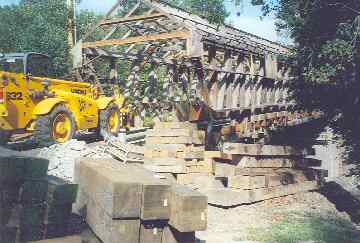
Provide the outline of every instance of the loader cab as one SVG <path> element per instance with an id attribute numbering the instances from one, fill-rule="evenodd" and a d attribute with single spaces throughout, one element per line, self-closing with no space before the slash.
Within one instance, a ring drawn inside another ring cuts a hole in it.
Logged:
<path id="1" fill-rule="evenodd" d="M 43 54 L 37 53 L 12 53 L 0 55 L 0 71 L 8 72 L 13 73 L 22 73 L 26 75 L 38 77 L 49 77 L 50 73 L 51 65 L 51 61 L 49 56 Z"/>

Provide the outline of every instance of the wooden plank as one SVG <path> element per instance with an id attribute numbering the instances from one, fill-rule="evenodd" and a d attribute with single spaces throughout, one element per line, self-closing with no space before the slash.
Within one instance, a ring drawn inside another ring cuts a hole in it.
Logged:
<path id="1" fill-rule="evenodd" d="M 288 146 L 281 146 L 267 145 L 253 144 L 231 143 L 225 143 L 223 147 L 223 152 L 227 154 L 245 155 L 254 156 L 302 156 L 306 155 L 303 150 Z"/>
<path id="2" fill-rule="evenodd" d="M 278 186 L 267 188 L 253 190 L 251 193 L 251 201 L 254 202 L 261 201 L 293 194 L 297 194 L 297 193 L 309 191 L 316 190 L 319 188 L 318 183 L 315 181 L 306 181 L 308 182 L 304 182 L 292 184 L 288 185 Z"/>
<path id="3" fill-rule="evenodd" d="M 207 160 L 203 160 L 197 161 L 198 160 L 187 161 L 186 164 L 186 173 L 202 173 L 213 174 L 214 172 L 214 161 L 211 159 L 205 159 Z"/>
<path id="4" fill-rule="evenodd" d="M 192 173 L 190 174 L 181 174 L 177 175 L 177 180 L 178 184 L 185 185 L 190 187 L 194 189 L 208 190 L 209 189 L 220 189 L 224 188 L 222 181 L 218 180 L 213 176 L 207 174 L 197 173 Z"/>
<path id="5" fill-rule="evenodd" d="M 185 129 L 169 129 L 163 128 L 165 129 L 156 129 L 148 130 L 147 133 L 147 137 L 191 137 L 193 134 L 193 132 L 191 128 Z"/>
<path id="6" fill-rule="evenodd" d="M 131 37 L 124 39 L 116 39 L 106 40 L 91 42 L 86 42 L 82 44 L 82 48 L 93 48 L 105 46 L 123 45 L 134 44 L 138 44 L 151 41 L 165 40 L 172 39 L 176 38 L 185 39 L 189 37 L 189 33 L 187 32 L 179 31 L 175 31 L 173 32 L 165 33 L 152 35 L 148 35 L 135 37 Z"/>
<path id="7" fill-rule="evenodd" d="M 228 177 L 228 186 L 229 188 L 238 189 L 255 189 L 262 188 L 266 187 L 266 177 L 264 176 L 253 176 L 255 177 L 247 176 L 230 176 L 232 177 Z"/>
<path id="8" fill-rule="evenodd" d="M 260 158 L 245 156 L 240 159 L 240 160 L 237 166 L 243 168 L 291 168 L 295 167 L 297 159 L 281 158 Z"/>
<path id="9" fill-rule="evenodd" d="M 155 173 L 167 173 L 178 174 L 182 174 L 186 173 L 186 169 L 185 165 L 151 165 L 147 164 L 149 165 L 144 165 L 144 168 Z"/>
<path id="10" fill-rule="evenodd" d="M 137 16 L 133 16 L 122 18 L 114 18 L 105 20 L 100 23 L 100 26 L 114 25 L 115 24 L 117 25 L 122 24 L 139 21 L 149 20 L 165 17 L 166 15 L 162 13 L 156 13 L 152 14 L 142 15 Z"/>
<path id="11" fill-rule="evenodd" d="M 185 122 L 156 122 L 154 128 L 155 129 L 192 129 L 196 130 L 197 129 L 197 125 L 195 123 Z"/>
<path id="12" fill-rule="evenodd" d="M 232 207 L 256 202 L 270 199 L 290 195 L 319 189 L 317 182 L 313 181 L 304 182 L 288 185 L 277 186 L 269 188 L 264 188 L 251 190 L 233 189 L 228 188 L 224 189 L 216 190 L 202 190 L 203 193 L 208 196 L 208 203 L 212 205 L 224 207 Z"/>
<path id="13" fill-rule="evenodd" d="M 145 139 L 146 145 L 155 144 L 186 144 L 188 145 L 193 143 L 193 138 L 191 137 L 153 137 L 148 137 Z"/>
<path id="14" fill-rule="evenodd" d="M 172 188 L 171 205 L 171 210 L 169 224 L 176 229 L 181 232 L 185 232 L 200 231 L 206 230 L 207 224 L 207 197 L 204 195 L 187 187 L 178 185 Z"/>
<path id="15" fill-rule="evenodd" d="M 171 166 L 176 165 L 185 166 L 186 161 L 184 160 L 186 159 L 171 157 L 162 157 L 158 158 L 147 158 L 144 163 L 146 165 L 164 166 Z"/>

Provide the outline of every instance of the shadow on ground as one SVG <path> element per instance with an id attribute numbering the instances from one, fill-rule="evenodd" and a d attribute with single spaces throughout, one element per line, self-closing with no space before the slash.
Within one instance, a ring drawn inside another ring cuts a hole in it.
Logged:
<path id="1" fill-rule="evenodd" d="M 321 188 L 320 193 L 323 195 L 331 202 L 335 205 L 338 211 L 342 212 L 346 212 L 350 217 L 353 222 L 357 224 L 360 224 L 360 201 L 356 198 L 349 192 L 342 187 L 342 186 L 335 182 L 328 182 Z"/>

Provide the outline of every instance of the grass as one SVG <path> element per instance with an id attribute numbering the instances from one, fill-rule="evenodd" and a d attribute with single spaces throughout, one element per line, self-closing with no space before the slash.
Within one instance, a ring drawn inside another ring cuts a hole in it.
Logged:
<path id="1" fill-rule="evenodd" d="M 253 229 L 251 230 L 252 240 L 267 243 L 304 243 L 308 242 L 315 243 L 360 243 L 360 234 L 349 221 L 330 214 L 323 215 L 319 214 L 305 214 L 296 213 L 289 215 L 286 219 L 274 224 L 265 230 Z"/>

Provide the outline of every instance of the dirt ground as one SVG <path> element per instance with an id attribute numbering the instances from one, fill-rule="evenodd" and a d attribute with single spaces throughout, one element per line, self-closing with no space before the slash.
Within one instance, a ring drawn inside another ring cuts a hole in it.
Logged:
<path id="1" fill-rule="evenodd" d="M 197 238 L 201 240 L 200 242 L 213 243 L 220 243 L 251 242 L 256 236 L 257 232 L 265 232 L 266 229 L 286 219 L 291 218 L 291 214 L 299 214 L 305 217 L 311 217 L 315 215 L 323 215 L 326 220 L 326 215 L 330 215 L 354 227 L 355 232 L 359 227 L 352 223 L 348 214 L 339 212 L 336 208 L 335 205 L 328 201 L 326 197 L 317 192 L 309 192 L 275 199 L 250 205 L 246 205 L 229 209 L 223 209 L 209 206 L 208 217 L 208 227 L 207 231 L 197 233 Z M 360 238 L 353 238 L 353 242 L 360 242 Z"/>

